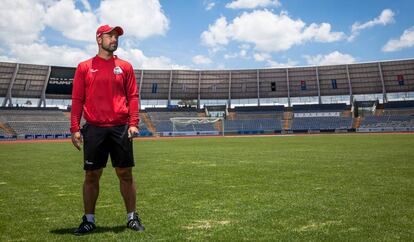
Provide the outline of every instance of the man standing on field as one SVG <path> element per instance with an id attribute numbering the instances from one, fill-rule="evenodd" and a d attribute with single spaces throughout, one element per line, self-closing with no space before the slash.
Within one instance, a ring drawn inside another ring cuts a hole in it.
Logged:
<path id="1" fill-rule="evenodd" d="M 120 182 L 120 189 L 125 205 L 127 213 L 127 227 L 136 231 L 143 231 L 144 227 L 136 211 L 136 191 L 132 171 L 134 164 L 132 142 L 132 137 L 138 133 L 139 114 L 138 101 L 138 93 L 135 76 L 132 65 L 113 54 L 118 45 L 118 37 L 123 35 L 123 30 L 120 26 L 112 27 L 104 25 L 98 28 L 96 32 L 96 39 L 99 49 L 98 54 L 94 57 L 80 63 L 77 67 L 73 83 L 71 121 L 72 144 L 79 150 L 83 141 L 84 153 L 84 165 L 85 175 L 83 187 L 84 214 L 80 227 L 73 232 L 77 235 L 87 234 L 95 230 L 95 207 L 99 192 L 99 181 L 110 154 L 112 163 Z M 86 123 L 81 129 L 79 124 L 83 113 Z"/>

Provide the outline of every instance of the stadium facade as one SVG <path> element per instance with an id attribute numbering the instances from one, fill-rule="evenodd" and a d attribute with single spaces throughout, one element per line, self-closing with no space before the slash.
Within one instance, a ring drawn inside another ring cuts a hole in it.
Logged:
<path id="1" fill-rule="evenodd" d="M 282 105 L 290 107 L 294 104 L 315 104 L 345 102 L 349 104 L 354 100 L 378 100 L 385 103 L 389 100 L 395 100 L 414 99 L 414 58 L 404 60 L 382 61 L 377 62 L 340 65 L 260 69 L 237 70 L 135 70 L 140 96 L 140 100 L 143 107 L 150 107 L 175 105 L 181 100 L 194 100 L 198 108 L 211 104 L 226 105 L 230 107 L 242 105 L 262 106 L 267 105 Z M 70 104 L 72 84 L 75 68 L 15 63 L 0 62 L 0 100 L 1 106 L 35 106 L 39 107 L 52 106 L 56 103 L 64 105 Z"/>

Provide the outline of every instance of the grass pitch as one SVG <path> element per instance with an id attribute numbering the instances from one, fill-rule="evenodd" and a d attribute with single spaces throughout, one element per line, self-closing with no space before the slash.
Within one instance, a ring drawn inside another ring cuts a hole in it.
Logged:
<path id="1" fill-rule="evenodd" d="M 59 143 L 28 143 L 0 144 L 0 241 L 414 241 L 414 135 L 387 134 L 383 135 L 335 135 L 177 139 L 138 140 L 134 142 L 136 165 L 134 172 L 138 189 L 138 206 L 146 231 L 138 233 L 126 229 L 126 216 L 116 176 L 109 162 L 101 181 L 101 191 L 97 206 L 96 217 L 98 229 L 96 233 L 77 238 L 72 233 L 80 222 L 82 211 L 81 185 L 83 181 L 82 153 L 75 150 L 69 142 Z"/>

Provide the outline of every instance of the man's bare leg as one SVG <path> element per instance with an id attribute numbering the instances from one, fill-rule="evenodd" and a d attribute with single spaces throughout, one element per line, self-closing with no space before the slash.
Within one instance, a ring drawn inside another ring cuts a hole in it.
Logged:
<path id="1" fill-rule="evenodd" d="M 127 213 L 127 227 L 133 230 L 138 231 L 144 231 L 145 229 L 141 222 L 141 221 L 136 210 L 136 189 L 132 173 L 132 168 L 116 168 L 116 172 L 118 176 L 120 183 L 120 189 L 122 196 L 124 200 Z"/>
<path id="2" fill-rule="evenodd" d="M 81 235 L 89 233 L 96 229 L 94 218 L 95 208 L 97 200 L 99 193 L 99 182 L 103 169 L 98 169 L 100 170 L 95 170 L 91 171 L 87 170 L 85 172 L 85 178 L 83 186 L 83 192 L 84 210 L 85 214 L 82 218 L 82 222 L 79 227 L 79 228 L 74 231 L 74 235 Z"/>
<path id="3" fill-rule="evenodd" d="M 134 181 L 131 167 L 127 168 L 117 168 L 119 167 L 115 168 L 115 169 L 120 182 L 120 189 L 122 197 L 123 197 L 127 213 L 135 212 L 136 208 L 136 189 Z"/>
<path id="4" fill-rule="evenodd" d="M 85 173 L 85 178 L 83 188 L 83 194 L 84 208 L 85 214 L 94 214 L 95 212 L 95 208 L 97 200 L 99 193 L 99 183 L 101 175 L 102 175 L 103 169 L 99 169 L 97 170 L 86 170 Z"/>

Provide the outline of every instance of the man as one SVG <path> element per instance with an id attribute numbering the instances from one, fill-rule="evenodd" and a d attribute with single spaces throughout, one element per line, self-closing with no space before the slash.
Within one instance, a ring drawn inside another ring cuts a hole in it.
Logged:
<path id="1" fill-rule="evenodd" d="M 96 229 L 95 220 L 95 207 L 99 192 L 99 181 L 110 154 L 112 163 L 120 182 L 120 189 L 127 212 L 127 227 L 137 231 L 143 231 L 144 227 L 136 211 L 136 190 L 132 173 L 132 169 L 134 165 L 132 145 L 132 138 L 138 131 L 139 116 L 138 111 L 138 93 L 135 76 L 131 64 L 117 57 L 113 52 L 117 49 L 119 36 L 123 35 L 123 30 L 120 26 L 112 27 L 104 25 L 97 28 L 96 39 L 99 49 L 98 54 L 94 57 L 79 64 L 76 71 L 73 84 L 71 122 L 72 143 L 80 151 L 82 141 L 84 148 L 84 165 L 85 175 L 83 187 L 84 214 L 80 227 L 73 232 L 77 235 L 89 233 Z M 86 123 L 81 130 L 80 126 L 82 112 Z"/>

